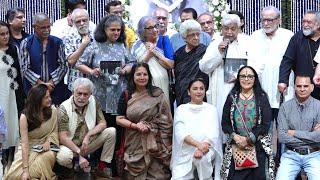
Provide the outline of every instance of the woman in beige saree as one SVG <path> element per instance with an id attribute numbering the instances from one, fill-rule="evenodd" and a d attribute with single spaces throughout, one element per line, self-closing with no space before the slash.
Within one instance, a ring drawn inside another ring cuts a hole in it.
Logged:
<path id="1" fill-rule="evenodd" d="M 145 63 L 138 63 L 132 67 L 132 70 L 128 86 L 128 91 L 123 93 L 119 100 L 117 122 L 122 127 L 126 128 L 125 139 L 125 150 L 124 159 L 126 163 L 125 171 L 126 170 L 125 179 L 133 180 L 160 179 L 165 180 L 170 179 L 171 175 L 169 167 L 171 157 L 172 141 L 172 117 L 170 111 L 169 105 L 163 92 L 160 88 L 152 86 L 152 77 L 148 65 Z"/>
<path id="2" fill-rule="evenodd" d="M 47 180 L 57 179 L 53 171 L 52 172 L 56 157 L 56 153 L 50 150 L 50 144 L 59 144 L 57 130 L 57 113 L 55 108 L 51 106 L 51 100 L 49 90 L 47 86 L 43 84 L 39 84 L 31 89 L 29 92 L 25 108 L 20 118 L 20 125 L 21 143 L 18 148 L 15 158 L 9 170 L 4 176 L 4 180 L 15 180 L 20 179 L 25 180 L 30 179 Z M 40 152 L 36 152 L 30 149 L 35 145 L 42 145 L 44 151 Z"/>

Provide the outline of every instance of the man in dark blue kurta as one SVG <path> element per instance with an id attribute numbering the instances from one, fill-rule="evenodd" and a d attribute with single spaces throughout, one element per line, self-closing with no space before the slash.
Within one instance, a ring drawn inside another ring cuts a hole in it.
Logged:
<path id="1" fill-rule="evenodd" d="M 21 56 L 22 68 L 24 79 L 24 89 L 27 94 L 32 86 L 36 84 L 43 83 L 47 85 L 51 93 L 52 100 L 53 104 L 58 105 L 69 97 L 71 93 L 68 91 L 67 87 L 63 82 L 63 78 L 67 71 L 67 67 L 64 50 L 63 44 L 62 40 L 56 37 L 50 35 L 50 20 L 46 14 L 42 13 L 37 13 L 39 14 L 35 14 L 33 21 L 33 26 L 35 33 L 22 41 L 20 49 L 21 51 Z"/>

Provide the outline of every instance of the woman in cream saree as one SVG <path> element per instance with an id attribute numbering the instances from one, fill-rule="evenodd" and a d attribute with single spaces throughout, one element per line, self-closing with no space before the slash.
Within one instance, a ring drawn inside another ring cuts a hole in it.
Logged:
<path id="1" fill-rule="evenodd" d="M 43 101 L 37 103 L 42 104 L 47 103 L 47 109 L 50 115 L 47 121 L 43 120 L 39 127 L 37 127 L 29 121 L 28 122 L 24 121 L 28 113 L 24 112 L 21 116 L 20 120 L 20 124 L 21 142 L 19 146 L 13 162 L 9 170 L 4 176 L 4 180 L 31 179 L 31 180 L 36 179 L 40 180 L 57 179 L 53 171 L 52 171 L 55 161 L 56 157 L 56 153 L 50 150 L 50 144 L 59 144 L 58 138 L 57 123 L 57 112 L 56 108 L 50 107 L 51 101 L 48 89 L 46 85 L 41 84 L 32 88 L 28 96 L 27 104 L 26 109 L 28 109 L 28 101 L 30 98 L 30 93 L 37 94 L 33 96 L 41 96 L 41 92 L 31 91 L 40 86 L 46 93 L 44 97 L 42 94 L 41 100 Z M 36 152 L 31 149 L 35 145 L 43 145 L 43 152 Z M 25 132 L 23 130 L 26 123 L 27 128 Z M 45 119 L 46 115 L 39 116 Z"/>

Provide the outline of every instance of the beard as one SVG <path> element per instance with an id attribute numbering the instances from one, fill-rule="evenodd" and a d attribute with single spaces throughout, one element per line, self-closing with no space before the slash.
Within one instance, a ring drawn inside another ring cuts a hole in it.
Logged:
<path id="1" fill-rule="evenodd" d="M 278 27 L 276 26 L 271 26 L 273 27 L 263 28 L 263 31 L 267 34 L 268 34 L 272 33 L 276 31 Z"/>
<path id="2" fill-rule="evenodd" d="M 302 31 L 305 36 L 313 36 L 315 34 L 315 30 L 314 30 L 310 28 L 302 28 Z"/>
<path id="3" fill-rule="evenodd" d="M 88 26 L 87 25 L 83 25 L 85 26 L 77 27 L 77 29 L 80 35 L 81 34 L 88 34 L 89 30 Z"/>

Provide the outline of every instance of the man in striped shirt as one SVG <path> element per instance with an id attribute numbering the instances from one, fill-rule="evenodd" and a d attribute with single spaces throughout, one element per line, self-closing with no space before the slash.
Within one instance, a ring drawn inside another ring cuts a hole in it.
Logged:
<path id="1" fill-rule="evenodd" d="M 64 75 L 66 74 L 67 70 L 66 57 L 65 59 L 64 46 L 62 40 L 56 37 L 50 35 L 50 19 L 46 14 L 42 13 L 34 14 L 33 22 L 33 26 L 35 33 L 22 41 L 20 49 L 21 52 L 20 56 L 24 82 L 24 89 L 27 94 L 31 87 L 34 85 L 42 83 L 46 84 L 48 86 L 51 93 L 52 99 L 53 104 L 58 105 L 69 97 L 71 93 L 63 82 Z"/>

